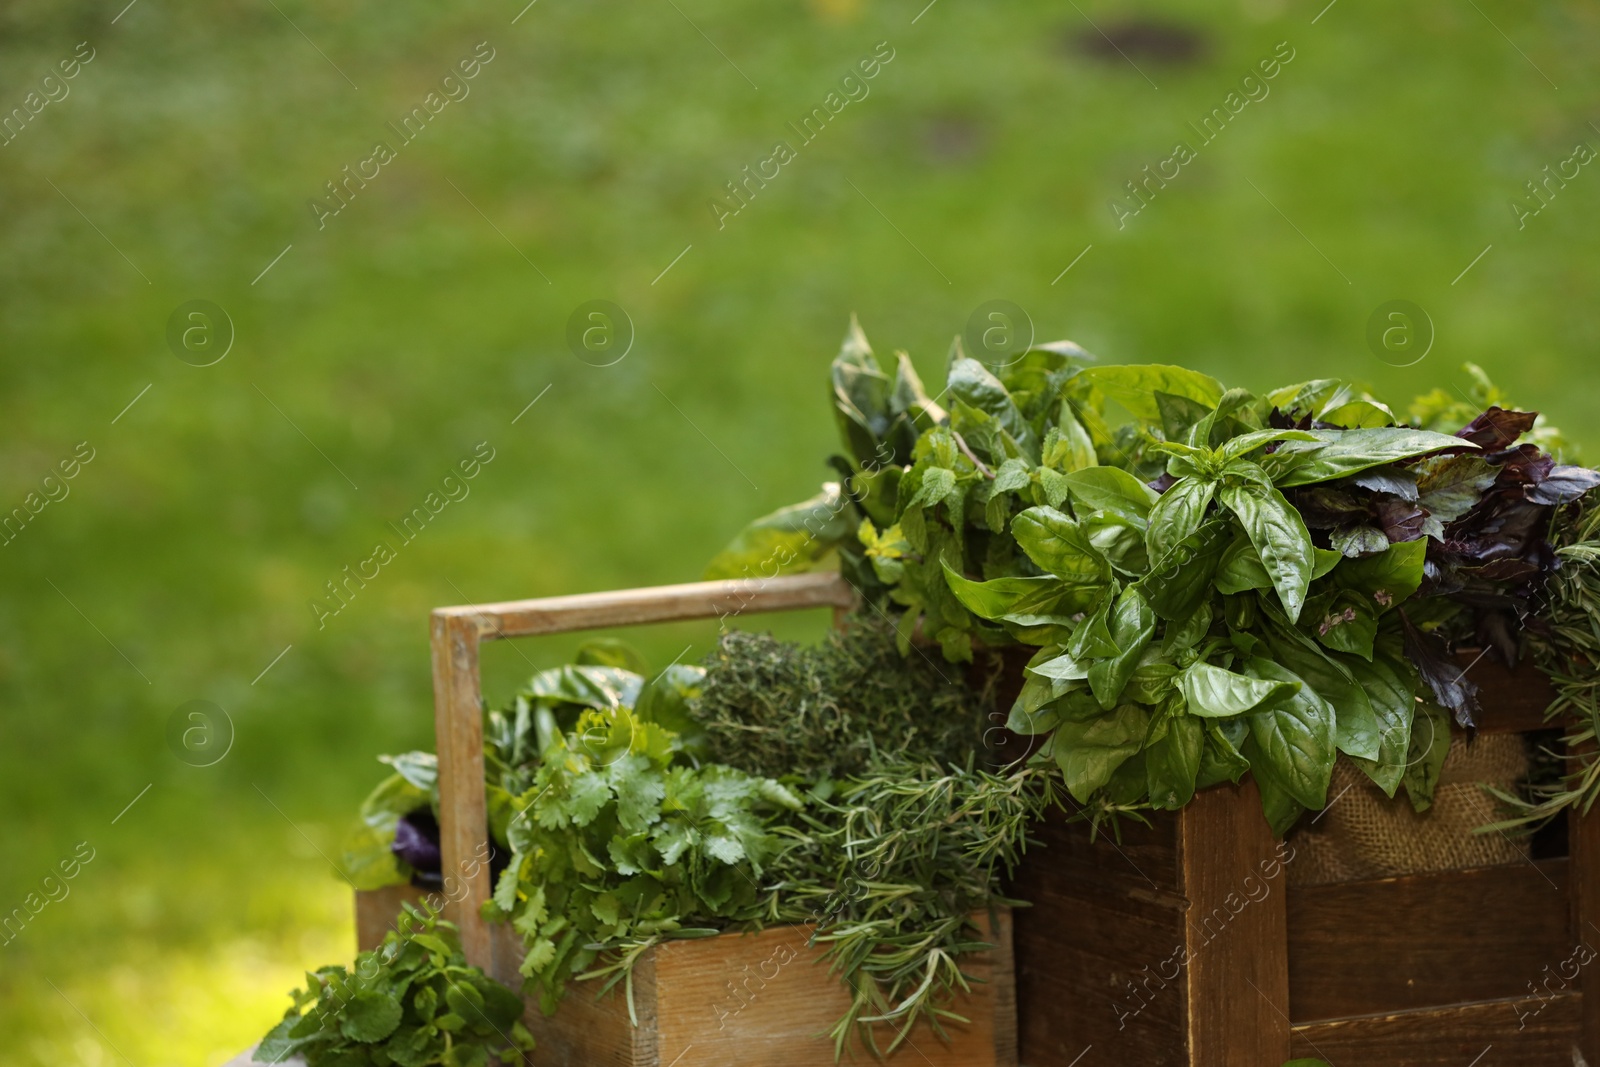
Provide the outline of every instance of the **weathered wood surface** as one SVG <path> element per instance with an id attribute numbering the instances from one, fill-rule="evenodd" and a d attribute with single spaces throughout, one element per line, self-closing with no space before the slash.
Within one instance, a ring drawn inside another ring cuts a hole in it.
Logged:
<path id="1" fill-rule="evenodd" d="M 524 1021 L 539 1043 L 535 1058 L 540 1067 L 667 1067 L 744 1067 L 751 1064 L 781 1064 L 785 1067 L 835 1067 L 833 1046 L 826 1033 L 848 1008 L 849 994 L 823 958 L 823 949 L 806 945 L 809 928 L 779 926 L 754 934 L 669 942 L 645 954 L 633 970 L 633 1003 L 638 1025 L 632 1024 L 621 985 L 597 999 L 598 982 L 574 983 L 555 1015 L 546 1016 L 530 1004 Z M 1015 1067 L 1018 1061 L 1011 911 L 999 908 L 993 928 L 986 912 L 972 918 L 995 948 L 963 960 L 963 973 L 973 980 L 971 992 L 960 995 L 950 1008 L 970 1021 L 945 1025 L 947 1042 L 922 1022 L 887 1063 L 941 1067 Z M 357 893 L 357 924 L 366 948 L 373 947 L 393 925 L 401 901 L 421 899 L 418 890 L 403 888 Z M 492 925 L 499 979 L 517 988 L 522 949 L 518 935 L 506 924 Z M 879 1044 L 885 1048 L 899 1031 L 884 1023 L 875 1028 Z M 856 1045 L 857 1059 L 869 1059 L 866 1049 Z"/>
<path id="2" fill-rule="evenodd" d="M 762 579 L 740 579 L 682 584 L 585 594 L 441 608 L 435 610 L 434 617 L 459 618 L 476 627 L 482 639 L 540 635 L 610 627 L 823 607 L 847 608 L 855 603 L 855 591 L 838 572 L 817 572 Z"/>
<path id="3" fill-rule="evenodd" d="M 491 933 L 479 910 L 491 893 L 487 856 L 488 832 L 485 800 L 479 643 L 484 640 L 629 625 L 830 606 L 839 609 L 854 603 L 854 590 L 839 574 L 822 572 L 765 579 L 706 582 L 590 594 L 441 608 L 432 613 L 431 638 L 435 700 L 436 749 L 439 761 L 441 855 L 451 918 L 458 926 L 468 962 L 492 969 Z"/>
<path id="4" fill-rule="evenodd" d="M 1572 953 L 1567 910 L 1568 860 L 1557 860 L 1348 883 L 1293 888 L 1288 892 L 1290 1014 L 1297 1023 L 1374 1013 L 1529 995 L 1528 983 L 1538 983 Z"/>
<path id="5" fill-rule="evenodd" d="M 1294 1028 L 1293 1053 L 1296 1057 L 1318 1057 L 1338 1067 L 1575 1067 L 1573 1052 L 1580 1031 L 1581 996 L 1572 992 L 1543 1001 L 1533 998 L 1493 1000 L 1299 1025 Z"/>
<path id="6" fill-rule="evenodd" d="M 432 620 L 432 652 L 435 701 L 435 726 L 440 796 L 439 824 L 442 868 L 451 902 L 445 913 L 459 928 L 464 952 L 469 963 L 487 968 L 490 964 L 490 933 L 478 910 L 492 893 L 488 864 L 480 860 L 488 856 L 488 839 L 479 662 L 479 634 L 463 618 L 435 613 Z M 454 892 L 458 884 L 465 892 Z"/>
<path id="7" fill-rule="evenodd" d="M 1036 827 L 1033 843 L 1007 892 L 1034 905 L 1014 913 L 1020 1059 L 1030 1067 L 1118 1067 L 1181 1067 L 1185 1064 L 1183 1026 L 1185 996 L 1178 962 L 1184 943 L 1175 817 L 1157 814 L 1148 826 L 1127 820 L 1119 839 L 1104 833 L 1091 840 L 1088 825 L 1056 814 Z"/>
<path id="8" fill-rule="evenodd" d="M 1513 669 L 1479 650 L 1461 650 L 1456 657 L 1467 679 L 1478 686 L 1481 709 L 1478 726 L 1485 733 L 1527 732 L 1548 728 L 1544 714 L 1556 696 L 1550 680 L 1526 657 Z"/>
<path id="9" fill-rule="evenodd" d="M 1572 859 L 1570 893 L 1571 940 L 1582 944 L 1592 951 L 1600 951 L 1600 810 L 1591 809 L 1587 815 L 1575 809 L 1568 813 L 1569 848 Z M 1581 1023 L 1580 1048 L 1589 1065 L 1600 1067 L 1600 959 L 1594 959 L 1583 968 L 1579 979 L 1585 1005 Z M 1592 751 L 1591 743 L 1585 747 Z"/>
<path id="10" fill-rule="evenodd" d="M 1191 1062 L 1198 1067 L 1257 1067 L 1280 1064 L 1289 1058 L 1290 1032 L 1284 856 L 1264 817 L 1253 780 L 1241 786 L 1222 786 L 1202 791 L 1178 814 L 1183 891 L 1190 905 L 1185 915 L 1187 957 L 1187 1038 Z"/>

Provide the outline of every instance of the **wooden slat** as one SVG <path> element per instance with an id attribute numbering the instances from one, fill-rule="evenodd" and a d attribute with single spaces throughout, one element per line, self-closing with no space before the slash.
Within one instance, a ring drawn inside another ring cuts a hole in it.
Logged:
<path id="1" fill-rule="evenodd" d="M 440 835 L 442 870 L 448 895 L 455 901 L 446 907 L 446 916 L 459 927 L 465 956 L 469 963 L 489 970 L 492 966 L 490 934 L 479 908 L 491 895 L 487 845 L 488 841 L 479 664 L 479 631 L 467 619 L 436 612 L 432 620 L 432 652 L 435 698 L 435 725 L 440 797 Z"/>
<path id="2" fill-rule="evenodd" d="M 1289 1060 L 1290 1038 L 1285 876 L 1279 858 L 1278 845 L 1264 817 L 1253 781 L 1240 786 L 1222 786 L 1202 791 L 1178 816 L 1183 889 L 1191 904 L 1185 919 L 1189 950 L 1187 969 L 1188 1046 L 1192 1067 L 1265 1067 Z"/>
<path id="3" fill-rule="evenodd" d="M 388 932 L 395 928 L 403 903 L 417 904 L 422 900 L 424 893 L 408 884 L 367 891 L 357 891 L 354 895 L 354 904 L 358 951 L 369 951 L 378 947 Z"/>
<path id="4" fill-rule="evenodd" d="M 1574 1067 L 1573 1049 L 1580 1029 L 1581 995 L 1570 992 L 1541 1001 L 1529 998 L 1488 1001 L 1314 1023 L 1294 1027 L 1293 1054 L 1297 1057 L 1318 1057 L 1338 1067 Z M 1374 960 L 1375 970 L 1389 961 Z"/>
<path id="5" fill-rule="evenodd" d="M 1586 816 L 1572 808 L 1568 814 L 1569 845 L 1571 872 L 1570 909 L 1572 938 L 1592 951 L 1600 951 L 1600 809 L 1592 809 Z M 1579 974 L 1588 1010 L 1582 1014 L 1581 1046 L 1588 1063 L 1600 1067 L 1600 959 L 1587 964 Z M 1592 742 L 1586 746 L 1592 751 Z"/>
<path id="6" fill-rule="evenodd" d="M 1542 969 L 1568 957 L 1572 950 L 1566 911 L 1568 860 L 1559 860 L 1289 889 L 1288 902 L 1291 1019 L 1299 1023 L 1373 1013 L 1526 995 L 1528 982 L 1540 980 Z"/>
<path id="7" fill-rule="evenodd" d="M 599 628 L 821 607 L 848 608 L 855 603 L 855 590 L 837 572 L 817 572 L 763 579 L 714 581 L 435 609 L 434 617 L 459 618 L 476 627 L 482 639 L 552 634 Z"/>
<path id="8" fill-rule="evenodd" d="M 479 911 L 492 892 L 486 856 L 488 834 L 485 798 L 479 644 L 481 640 L 577 631 L 595 628 L 830 606 L 841 609 L 855 603 L 855 591 L 839 574 L 821 572 L 765 579 L 710 582 L 436 609 L 432 615 L 432 651 L 435 699 L 436 750 L 439 760 L 441 856 L 443 869 L 452 900 L 447 914 L 459 926 L 467 961 L 490 970 L 494 965 L 490 933 Z"/>
<path id="9" fill-rule="evenodd" d="M 1128 820 L 1120 843 L 1105 835 L 1091 843 L 1088 824 L 1055 812 L 1032 831 L 1033 840 L 1006 892 L 1034 905 L 1015 913 L 1019 1036 L 1022 1062 L 1032 1067 L 1066 1067 L 1082 1056 L 1076 1067 L 1107 1067 L 1133 1062 L 1145 1067 L 1188 1067 L 1182 1058 L 1185 999 L 1181 976 L 1166 968 L 1172 980 L 1161 990 L 1160 969 L 1184 943 L 1183 914 L 1186 903 L 1178 892 L 1176 818 L 1156 813 L 1148 826 Z M 1152 989 L 1143 993 L 1140 983 L 1148 979 Z"/>
<path id="10" fill-rule="evenodd" d="M 1478 685 L 1481 712 L 1478 718 L 1478 730 L 1487 733 L 1525 732 L 1550 728 L 1545 721 L 1545 712 L 1556 696 L 1548 677 L 1526 658 L 1513 670 L 1477 650 L 1463 650 L 1456 656 L 1468 680 Z"/>
<path id="11" fill-rule="evenodd" d="M 836 975 L 830 975 L 820 948 L 806 946 L 809 930 L 804 927 L 772 927 L 757 934 L 668 943 L 655 950 L 657 1056 L 662 1066 L 677 1063 L 682 1067 L 746 1067 L 757 1064 L 790 1067 L 836 1067 L 832 1042 L 822 1036 L 848 1009 L 850 995 Z M 1017 1062 L 1009 910 L 1000 910 L 998 928 L 988 932 L 988 915 L 976 918 L 997 948 L 962 960 L 962 971 L 978 979 L 971 993 L 958 996 L 951 1008 L 971 1021 L 947 1025 L 948 1045 L 921 1022 L 887 1063 L 909 1067 L 1015 1067 Z M 899 1028 L 877 1027 L 877 1041 L 885 1048 Z M 856 1048 L 855 1062 L 873 1062 L 862 1047 Z"/>
<path id="12" fill-rule="evenodd" d="M 1181 1023 L 1160 1016 L 1154 1009 L 1117 1018 L 1109 995 L 1086 996 L 1083 983 L 1075 976 L 1063 978 L 1048 974 L 1030 974 L 1018 971 L 1019 1011 L 1030 1002 L 1033 1010 L 1019 1013 L 1019 1038 L 1021 1042 L 1021 1062 L 1028 1067 L 1189 1067 Z"/>

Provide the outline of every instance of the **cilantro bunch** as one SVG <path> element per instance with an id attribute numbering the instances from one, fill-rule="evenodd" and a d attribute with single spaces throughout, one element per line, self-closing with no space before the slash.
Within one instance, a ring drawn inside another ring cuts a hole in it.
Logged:
<path id="1" fill-rule="evenodd" d="M 695 767 L 679 759 L 684 749 L 677 734 L 620 704 L 583 711 L 570 731 L 555 736 L 541 752 L 526 791 L 511 798 L 506 833 L 512 860 L 498 881 L 488 911 L 493 918 L 510 921 L 529 947 L 520 969 L 547 1012 L 554 1011 L 570 979 L 586 977 L 626 978 L 637 954 L 666 937 L 709 936 L 728 926 L 758 921 L 769 908 L 759 880 L 782 846 L 775 824 L 803 807 L 802 800 L 776 781 L 715 764 Z"/>
<path id="2" fill-rule="evenodd" d="M 277 1063 L 299 1054 L 312 1067 L 485 1067 L 492 1055 L 508 1062 L 534 1047 L 533 1039 L 522 1023 L 523 1005 L 519 996 L 464 961 L 454 925 L 407 905 L 396 930 L 390 930 L 380 948 L 358 955 L 353 970 L 333 965 L 307 974 L 307 988 L 293 992 L 294 1004 L 253 1053 L 258 1062 Z"/>

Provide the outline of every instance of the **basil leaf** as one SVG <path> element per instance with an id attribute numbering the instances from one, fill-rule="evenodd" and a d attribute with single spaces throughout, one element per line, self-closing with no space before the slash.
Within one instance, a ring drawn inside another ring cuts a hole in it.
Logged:
<path id="1" fill-rule="evenodd" d="M 1335 715 L 1337 748 L 1350 755 L 1368 759 L 1379 758 L 1381 742 L 1381 728 L 1375 711 L 1367 694 L 1343 658 L 1336 659 L 1309 642 L 1301 633 L 1276 624 L 1262 631 L 1273 660 L 1302 680 L 1320 699 L 1330 706 Z"/>
<path id="2" fill-rule="evenodd" d="M 1060 715 L 1053 706 L 1047 705 L 1031 711 L 1025 708 L 1020 698 L 1013 706 L 1006 721 L 1006 729 L 1013 733 L 1023 736 L 1032 736 L 1046 734 L 1057 727 L 1060 721 Z"/>
<path id="3" fill-rule="evenodd" d="M 1390 543 L 1383 531 L 1371 525 L 1352 525 L 1338 528 L 1331 533 L 1330 542 L 1332 549 L 1345 557 L 1354 559 L 1363 558 L 1385 551 Z M 1416 543 L 1426 544 L 1424 540 Z"/>
<path id="4" fill-rule="evenodd" d="M 1281 487 L 1304 485 L 1346 476 L 1376 466 L 1448 448 L 1472 448 L 1471 444 L 1451 435 L 1402 427 L 1310 431 L 1317 442 L 1289 441 L 1271 458 L 1287 470 L 1274 481 Z"/>
<path id="5" fill-rule="evenodd" d="M 1088 432 L 1074 414 L 1070 405 L 1063 402 L 1058 417 L 1058 426 L 1048 429 L 1041 452 L 1041 461 L 1044 466 L 1056 472 L 1065 473 L 1094 468 L 1098 462 L 1093 443 Z"/>
<path id="6" fill-rule="evenodd" d="M 1149 513 L 1146 543 L 1150 560 L 1161 560 L 1171 548 L 1191 535 L 1200 527 L 1216 490 L 1216 482 L 1195 476 L 1178 479 L 1162 496 Z"/>
<path id="7" fill-rule="evenodd" d="M 1335 710 L 1308 686 L 1303 685 L 1291 695 L 1245 716 L 1250 729 L 1243 751 L 1258 779 L 1280 790 L 1306 808 L 1323 808 L 1335 754 Z M 1294 673 L 1269 660 L 1257 656 L 1249 661 L 1248 670 L 1254 676 L 1264 681 L 1301 682 Z"/>
<path id="8" fill-rule="evenodd" d="M 1267 402 L 1288 415 L 1297 411 L 1316 416 L 1329 404 L 1346 392 L 1340 379 L 1316 379 L 1279 388 L 1268 394 Z"/>
<path id="9" fill-rule="evenodd" d="M 1338 569 L 1335 582 L 1366 597 L 1379 613 L 1385 612 L 1415 594 L 1423 580 L 1427 541 L 1423 540 L 1391 544 L 1379 554 L 1345 561 Z"/>
<path id="10" fill-rule="evenodd" d="M 1379 753 L 1375 759 L 1351 758 L 1389 797 L 1393 797 L 1406 770 L 1412 727 L 1416 706 L 1412 671 L 1392 652 L 1381 648 L 1370 663 L 1353 661 L 1346 664 L 1369 699 L 1379 728 Z"/>
<path id="11" fill-rule="evenodd" d="M 1160 392 L 1197 401 L 1213 409 L 1224 394 L 1223 386 L 1216 379 L 1186 368 L 1167 365 L 1150 364 L 1087 368 L 1078 376 L 1092 383 L 1138 418 L 1148 422 L 1160 422 L 1161 412 L 1154 394 Z"/>
<path id="12" fill-rule="evenodd" d="M 1184 670 L 1180 676 L 1179 687 L 1191 715 L 1207 718 L 1228 718 L 1251 711 L 1267 703 L 1286 699 L 1299 691 L 1301 683 L 1260 679 L 1240 674 L 1197 660 Z"/>
<path id="13" fill-rule="evenodd" d="M 1353 428 L 1372 428 L 1393 426 L 1398 421 L 1392 410 L 1382 403 L 1366 399 L 1358 399 L 1324 411 L 1318 420 L 1326 423 Z"/>
<path id="14" fill-rule="evenodd" d="M 947 413 L 929 397 L 907 353 L 902 351 L 896 355 L 896 370 L 889 396 L 889 408 L 894 414 L 906 416 L 914 425 L 914 432 L 924 432 L 946 421 Z"/>
<path id="15" fill-rule="evenodd" d="M 1497 481 L 1501 468 L 1475 454 L 1424 458 L 1416 466 L 1418 502 L 1439 524 L 1439 535 L 1442 540 L 1442 526 L 1460 518 L 1481 500 L 1485 490 Z"/>
<path id="16" fill-rule="evenodd" d="M 890 382 L 877 363 L 856 318 L 852 316 L 849 330 L 830 368 L 836 418 L 844 444 L 859 465 L 883 463 L 879 450 L 880 441 L 888 434 L 891 421 L 889 406 Z"/>
<path id="17" fill-rule="evenodd" d="M 1223 552 L 1229 543 L 1231 524 L 1219 520 L 1204 524 L 1188 537 L 1174 545 L 1135 587 L 1145 598 L 1159 617 L 1174 622 L 1189 618 L 1212 594 L 1212 580 Z"/>
<path id="18" fill-rule="evenodd" d="M 1417 704 L 1407 750 L 1406 763 L 1401 779 L 1414 810 L 1420 813 L 1431 807 L 1444 762 L 1449 751 L 1451 740 L 1451 714 L 1430 699 Z"/>
<path id="19" fill-rule="evenodd" d="M 1035 564 L 1069 584 L 1084 586 L 1104 585 L 1110 578 L 1110 567 L 1076 522 L 1059 511 L 1046 506 L 1036 506 L 1023 511 L 1012 520 L 1011 531 L 1018 544 Z"/>
<path id="20" fill-rule="evenodd" d="M 1163 641 L 1163 652 L 1169 656 L 1195 647 L 1206 635 L 1210 629 L 1214 615 L 1211 603 L 1202 603 L 1192 616 L 1180 623 L 1169 625 L 1166 629 Z"/>
<path id="21" fill-rule="evenodd" d="M 1091 544 L 1119 573 L 1132 578 L 1140 577 L 1150 569 L 1145 539 L 1145 525 L 1143 521 L 1134 522 L 1109 511 L 1101 511 L 1090 516 L 1079 523 Z"/>
<path id="22" fill-rule="evenodd" d="M 1110 616 L 1109 629 L 1112 643 L 1119 651 L 1114 655 L 1097 661 L 1090 667 L 1088 678 L 1092 692 L 1102 708 L 1108 710 L 1115 705 L 1119 696 L 1131 677 L 1153 635 L 1156 617 L 1142 596 L 1130 588 L 1124 590 Z"/>
<path id="23" fill-rule="evenodd" d="M 1187 441 L 1193 429 L 1213 412 L 1214 406 L 1183 396 L 1178 396 L 1159 390 L 1153 393 L 1159 414 L 1159 421 L 1164 435 L 1168 441 Z"/>
<path id="24" fill-rule="evenodd" d="M 999 578 L 986 582 L 972 581 L 955 572 L 948 564 L 941 561 L 948 587 L 962 606 L 981 618 L 997 621 L 1009 615 L 1040 615 L 1067 616 L 1090 609 L 1098 589 L 1066 584 L 1053 576 Z"/>
<path id="25" fill-rule="evenodd" d="M 1059 682 L 1066 682 L 1088 679 L 1088 667 L 1082 664 L 1069 654 L 1062 654 L 1026 668 L 1027 672 L 1042 678 Z"/>
<path id="26" fill-rule="evenodd" d="M 711 560 L 703 576 L 705 580 L 736 578 L 767 577 L 811 569 L 853 533 L 853 524 L 837 481 L 823 484 L 821 492 L 809 499 L 777 510 L 751 522 Z"/>
<path id="27" fill-rule="evenodd" d="M 1097 716 L 1085 722 L 1062 721 L 1051 736 L 1051 753 L 1062 771 L 1069 793 L 1080 803 L 1085 803 L 1095 791 L 1105 785 L 1120 765 L 1141 748 L 1148 726 L 1148 713 L 1138 705 L 1123 704 L 1107 715 Z"/>
<path id="28" fill-rule="evenodd" d="M 1209 721 L 1205 723 L 1205 741 L 1195 787 L 1201 789 L 1226 781 L 1237 783 L 1250 768 L 1250 764 L 1237 749 L 1248 731 L 1248 726 L 1242 719 L 1226 721 Z"/>
<path id="29" fill-rule="evenodd" d="M 1095 511 L 1107 511 L 1144 526 L 1152 508 L 1160 497 L 1144 483 L 1120 467 L 1092 466 L 1066 474 L 1066 482 L 1074 504 Z"/>
<path id="30" fill-rule="evenodd" d="M 1217 452 L 1220 462 L 1227 463 L 1240 459 L 1252 451 L 1275 441 L 1313 441 L 1318 440 L 1311 432 L 1289 429 L 1268 429 L 1245 434 L 1228 440 Z"/>
<path id="31" fill-rule="evenodd" d="M 1112 637 L 1110 629 L 1110 615 L 1116 600 L 1116 593 L 1109 587 L 1093 611 L 1079 624 L 1066 651 L 1078 660 L 1094 659 L 1116 655 L 1118 648 Z"/>
<path id="32" fill-rule="evenodd" d="M 1263 812 L 1271 830 L 1275 837 L 1282 838 L 1307 810 L 1305 805 L 1298 802 L 1291 793 L 1271 777 L 1263 777 L 1257 772 L 1256 781 L 1262 804 Z"/>
<path id="33" fill-rule="evenodd" d="M 1179 712 L 1168 719 L 1166 735 L 1147 746 L 1144 752 L 1148 792 L 1152 804 L 1159 809 L 1177 810 L 1193 799 L 1205 741 L 1204 723 L 1192 716 Z"/>
<path id="34" fill-rule="evenodd" d="M 1314 627 L 1318 641 L 1332 651 L 1352 654 L 1369 661 L 1373 655 L 1373 643 L 1377 633 L 1377 614 L 1372 605 L 1357 594 L 1346 590 L 1315 597 L 1308 604 L 1307 622 Z"/>
<path id="35" fill-rule="evenodd" d="M 1291 622 L 1298 619 L 1311 580 L 1315 559 L 1314 547 L 1303 519 L 1278 490 L 1254 485 L 1226 486 L 1221 491 L 1221 502 L 1237 515 L 1273 584 Z"/>
<path id="36" fill-rule="evenodd" d="M 1031 427 L 1004 386 L 982 363 L 968 357 L 959 357 L 952 362 L 947 377 L 947 390 L 950 395 L 995 419 L 1004 430 L 1031 452 L 1037 450 L 1037 439 Z"/>

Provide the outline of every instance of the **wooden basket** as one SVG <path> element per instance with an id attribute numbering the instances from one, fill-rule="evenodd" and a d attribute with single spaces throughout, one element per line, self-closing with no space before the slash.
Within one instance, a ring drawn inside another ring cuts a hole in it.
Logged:
<path id="1" fill-rule="evenodd" d="M 1091 839 L 1084 824 L 1053 820 L 1039 835 L 1047 847 L 1030 853 L 1011 892 L 1037 906 L 1016 914 L 1020 1058 L 1032 1067 L 1278 1067 L 1293 1055 L 1347 1067 L 1600 1067 L 1600 870 L 1600 813 L 1569 821 L 1569 856 L 1487 868 L 1305 887 L 1286 885 L 1293 847 L 1274 840 L 1261 813 L 1255 787 L 1249 784 L 1205 790 L 1184 810 L 1125 827 L 1121 840 Z M 1485 732 L 1527 732 L 1539 729 L 1553 694 L 1545 678 L 1529 665 L 1513 673 L 1485 661 L 1470 669 L 1483 694 Z"/>
<path id="2" fill-rule="evenodd" d="M 787 1067 L 837 1067 L 831 1041 L 822 1038 L 848 1008 L 849 996 L 836 975 L 830 974 L 821 949 L 808 946 L 805 928 L 781 925 L 755 934 L 669 942 L 649 951 L 635 965 L 632 977 L 636 1027 L 620 987 L 597 999 L 593 983 L 574 983 L 556 1014 L 548 1018 L 530 1004 L 523 1020 L 539 1041 L 531 1061 L 541 1067 L 590 1067 L 594 1065 L 679 1065 L 683 1067 L 736 1067 L 780 1063 Z M 970 1020 L 969 1025 L 947 1027 L 948 1045 L 920 1024 L 888 1063 L 944 1067 L 1017 1064 L 1010 910 L 1001 908 L 993 927 L 986 912 L 972 918 L 995 948 L 963 959 L 963 971 L 975 980 L 972 992 L 956 996 L 950 1007 Z M 425 894 L 407 886 L 357 894 L 356 912 L 360 949 L 376 947 L 394 924 L 403 901 L 418 903 Z M 515 969 L 525 950 L 518 935 L 508 925 L 491 926 L 492 952 L 502 981 L 516 987 L 521 980 Z M 885 1047 L 896 1034 L 880 1026 L 879 1041 Z M 857 1062 L 872 1062 L 859 1045 L 853 1049 Z"/>
<path id="3" fill-rule="evenodd" d="M 783 1063 L 787 1067 L 834 1067 L 833 1043 L 823 1036 L 849 1005 L 847 991 L 821 960 L 821 949 L 807 948 L 805 927 L 778 927 L 756 934 L 667 943 L 648 952 L 633 972 L 637 1028 L 619 991 L 599 999 L 579 982 L 552 1018 L 530 1005 L 524 1020 L 537 1039 L 536 1063 L 577 1067 L 708 1067 Z M 440 802 L 441 856 L 447 894 L 446 915 L 459 926 L 466 959 L 516 989 L 524 946 L 509 926 L 484 921 L 479 910 L 491 893 L 488 864 L 472 860 L 488 854 L 479 644 L 488 640 L 620 626 L 823 607 L 841 614 L 855 603 L 854 591 L 839 575 L 818 573 L 751 581 L 709 582 L 598 594 L 436 609 L 431 619 Z M 954 1006 L 971 1024 L 947 1026 L 948 1044 L 921 1023 L 888 1062 L 946 1067 L 1011 1067 L 1017 1063 L 1010 913 L 1001 908 L 992 927 L 988 914 L 973 917 L 995 948 L 963 961 L 963 971 L 985 980 Z M 422 896 L 407 888 L 356 894 L 358 933 L 362 948 L 374 947 L 394 923 L 402 901 Z M 885 1028 L 879 1043 L 885 1046 L 895 1035 Z"/>

